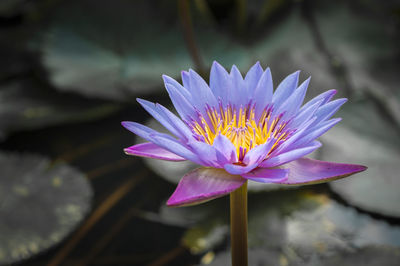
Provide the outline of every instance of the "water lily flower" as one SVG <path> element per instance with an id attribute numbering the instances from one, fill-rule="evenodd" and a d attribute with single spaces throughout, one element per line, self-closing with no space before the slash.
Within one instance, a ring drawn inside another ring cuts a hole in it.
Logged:
<path id="1" fill-rule="evenodd" d="M 310 78 L 298 85 L 299 71 L 289 75 L 273 91 L 273 83 L 270 68 L 264 70 L 258 62 L 243 77 L 237 67 L 233 66 L 229 73 L 218 63 L 214 62 L 211 69 L 209 86 L 194 70 L 182 71 L 182 84 L 164 74 L 163 78 L 166 88 L 179 117 L 160 104 L 138 99 L 143 108 L 164 126 L 171 134 L 161 133 L 135 122 L 121 122 L 124 127 L 148 141 L 125 149 L 126 154 L 172 161 L 180 161 L 189 160 L 202 166 L 186 174 L 181 180 L 167 204 L 171 206 L 180 206 L 196 204 L 229 194 L 242 186 L 248 180 L 265 183 L 296 185 L 319 183 L 341 178 L 367 169 L 360 165 L 326 162 L 303 157 L 321 147 L 321 143 L 315 140 L 339 122 L 341 118 L 331 118 L 347 99 L 331 100 L 337 91 L 331 89 L 303 104 Z"/>

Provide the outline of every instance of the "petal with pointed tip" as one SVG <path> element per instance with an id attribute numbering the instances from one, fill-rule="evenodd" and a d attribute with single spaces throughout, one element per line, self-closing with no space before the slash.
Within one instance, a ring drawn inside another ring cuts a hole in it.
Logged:
<path id="1" fill-rule="evenodd" d="M 351 164 L 338 163 L 322 161 L 306 158 L 301 158 L 291 162 L 284 166 L 285 168 L 289 169 L 289 175 L 287 179 L 280 184 L 297 185 L 314 184 L 326 182 L 342 178 L 361 172 L 367 169 L 366 166 Z"/>
<path id="2" fill-rule="evenodd" d="M 157 145 L 147 142 L 149 143 L 143 143 L 135 145 L 129 147 L 124 149 L 124 152 L 129 155 L 139 156 L 143 157 L 152 158 L 170 161 L 185 161 L 186 159 L 171 152 L 162 148 Z"/>
<path id="3" fill-rule="evenodd" d="M 321 105 L 323 105 L 329 101 L 337 92 L 337 91 L 333 89 L 334 90 L 330 90 L 318 95 L 306 103 L 301 107 L 300 111 L 302 111 L 305 109 L 306 109 L 317 102 L 318 102 L 322 100 Z"/>
<path id="4" fill-rule="evenodd" d="M 297 87 L 299 76 L 300 71 L 296 71 L 290 75 L 285 78 L 278 86 L 276 90 L 273 95 L 273 102 L 275 107 L 278 108 L 293 92 Z"/>
<path id="5" fill-rule="evenodd" d="M 191 92 L 193 99 L 192 103 L 198 110 L 202 111 L 206 106 L 206 105 L 213 106 L 217 106 L 217 101 L 214 94 L 213 93 L 207 84 L 201 76 L 194 71 L 190 69 L 189 71 L 190 81 Z"/>
<path id="6" fill-rule="evenodd" d="M 258 168 L 248 173 L 242 175 L 242 177 L 251 180 L 258 182 L 265 183 L 279 183 L 284 182 L 287 178 L 289 174 L 289 170 L 285 169 L 281 169 L 275 168 L 277 169 L 269 168 Z"/>
<path id="7" fill-rule="evenodd" d="M 267 105 L 271 103 L 273 94 L 273 83 L 270 69 L 268 68 L 267 68 L 260 78 L 254 90 L 253 99 L 257 100 L 256 101 L 256 118 L 258 119 L 261 113 Z"/>
<path id="8" fill-rule="evenodd" d="M 218 134 L 213 143 L 214 148 L 220 152 L 216 155 L 221 158 L 217 159 L 222 163 L 224 164 L 229 163 L 233 163 L 237 162 L 236 148 L 235 147 L 231 141 L 225 136 L 221 134 Z"/>
<path id="9" fill-rule="evenodd" d="M 310 145 L 297 149 L 286 152 L 273 157 L 264 161 L 260 164 L 260 167 L 273 167 L 278 166 L 297 159 L 306 155 L 312 152 L 323 145 L 318 141 L 313 141 Z"/>
<path id="10" fill-rule="evenodd" d="M 222 103 L 225 105 L 227 100 L 227 96 L 232 86 L 231 84 L 232 82 L 227 72 L 220 64 L 215 61 L 214 62 L 211 69 L 210 78 L 210 88 L 214 94 L 217 99 L 221 99 Z"/>
<path id="11" fill-rule="evenodd" d="M 195 115 L 195 111 L 193 106 L 181 93 L 176 87 L 166 82 L 165 86 L 169 95 L 170 98 L 176 110 L 182 119 L 190 119 L 190 117 L 194 117 Z"/>
<path id="12" fill-rule="evenodd" d="M 246 180 L 240 176 L 236 175 L 231 175 L 222 169 L 208 168 L 199 168 L 190 172 L 183 177 L 172 195 L 167 202 L 167 206 L 185 206 L 199 204 L 228 194 L 243 185 Z"/>
<path id="13" fill-rule="evenodd" d="M 253 94 L 262 75 L 264 71 L 263 70 L 259 62 L 256 62 L 256 64 L 250 68 L 250 69 L 247 73 L 244 80 L 246 84 L 247 90 L 248 93 Z"/>

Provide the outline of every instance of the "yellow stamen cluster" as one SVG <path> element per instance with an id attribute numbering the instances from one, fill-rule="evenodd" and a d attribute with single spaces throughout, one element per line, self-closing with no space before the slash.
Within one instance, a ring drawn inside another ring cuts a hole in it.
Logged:
<path id="1" fill-rule="evenodd" d="M 275 143 L 272 147 L 270 153 L 280 142 L 288 137 L 289 131 L 284 129 L 288 123 L 279 123 L 281 116 L 271 118 L 271 109 L 264 109 L 259 119 L 255 119 L 255 110 L 254 106 L 248 105 L 237 110 L 237 109 L 231 106 L 224 108 L 220 107 L 219 110 L 215 108 L 207 108 L 206 117 L 200 115 L 200 122 L 192 122 L 192 128 L 195 134 L 206 143 L 212 145 L 217 135 L 221 134 L 227 137 L 235 146 L 239 160 L 241 160 L 248 151 L 258 145 L 263 144 L 272 137 Z"/>

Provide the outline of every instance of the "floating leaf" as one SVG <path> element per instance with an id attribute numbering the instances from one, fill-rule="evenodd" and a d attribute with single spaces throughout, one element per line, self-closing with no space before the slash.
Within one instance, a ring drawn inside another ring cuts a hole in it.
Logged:
<path id="1" fill-rule="evenodd" d="M 88 212 L 91 205 L 92 192 L 91 187 L 83 174 L 67 165 L 61 163 L 54 165 L 47 159 L 37 155 L 0 153 L 0 167 L 2 171 L 0 183 L 0 264 L 12 264 L 31 257 L 59 243 L 71 232 L 76 228 Z"/>
<path id="2" fill-rule="evenodd" d="M 75 91 L 91 97 L 126 100 L 128 96 L 148 93 L 162 88 L 161 74 L 166 74 L 178 79 L 181 71 L 194 65 L 183 38 L 183 34 L 179 26 L 174 9 L 169 5 L 168 9 L 154 8 L 160 4 L 153 1 L 103 1 L 85 0 L 78 3 L 68 2 L 56 9 L 50 27 L 41 40 L 41 48 L 45 67 L 49 70 L 50 80 L 62 91 Z M 315 50 L 313 41 L 307 26 L 300 17 L 299 9 L 295 9 L 287 20 L 277 25 L 270 34 L 251 45 L 245 46 L 221 33 L 209 28 L 195 28 L 195 37 L 197 46 L 206 66 L 210 66 L 214 59 L 226 66 L 236 64 L 242 69 L 247 69 L 256 61 L 261 61 L 265 66 L 273 65 L 275 69 L 280 69 L 278 77 L 282 78 L 292 71 L 303 69 L 306 74 L 313 73 L 318 85 L 323 83 L 321 90 L 334 87 L 335 79 L 326 73 L 327 67 L 323 57 Z M 316 69 L 321 70 L 320 74 L 315 74 Z M 299 44 L 299 39 L 304 40 Z"/>
<path id="3" fill-rule="evenodd" d="M 14 131 L 31 129 L 68 122 L 74 122 L 94 119 L 111 113 L 119 109 L 115 104 L 96 101 L 91 101 L 76 96 L 59 94 L 53 91 L 44 89 L 40 87 L 36 84 L 27 80 L 21 82 L 14 82 L 3 85 L 0 91 L 0 138 L 4 137 L 9 133 Z"/>
<path id="4" fill-rule="evenodd" d="M 365 101 L 342 109 L 339 115 L 343 117 L 344 123 L 334 128 L 321 138 L 324 145 L 322 148 L 322 160 L 355 162 L 363 164 L 368 166 L 368 170 L 357 176 L 342 180 L 330 183 L 331 188 L 343 198 L 351 204 L 356 206 L 364 210 L 388 216 L 400 217 L 400 205 L 396 203 L 400 202 L 400 195 L 397 190 L 400 185 L 400 180 L 398 176 L 400 156 L 400 148 L 397 128 L 390 123 L 371 102 Z"/>
<path id="5" fill-rule="evenodd" d="M 316 9 L 316 22 L 320 30 L 321 36 L 326 45 L 328 50 L 333 54 L 335 62 L 331 64 L 340 64 L 345 65 L 350 85 L 354 90 L 371 93 L 380 100 L 383 108 L 387 109 L 400 126 L 400 96 L 397 89 L 400 81 L 397 69 L 398 67 L 398 31 L 393 20 L 389 19 L 391 11 L 382 12 L 376 16 L 370 14 L 382 9 L 384 5 L 379 5 L 369 12 L 363 12 L 363 8 L 352 9 L 343 3 L 334 3 L 326 2 Z M 391 6 L 395 9 L 396 4 L 388 2 L 386 7 Z M 369 5 L 367 1 L 363 1 L 362 5 Z M 377 4 L 369 3 L 372 6 Z"/>

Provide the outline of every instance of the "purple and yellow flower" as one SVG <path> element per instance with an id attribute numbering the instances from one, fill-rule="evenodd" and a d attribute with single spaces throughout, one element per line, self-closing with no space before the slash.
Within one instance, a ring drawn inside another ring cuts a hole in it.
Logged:
<path id="1" fill-rule="evenodd" d="M 125 149 L 126 154 L 172 161 L 180 161 L 189 160 L 202 166 L 184 175 L 167 204 L 171 206 L 178 206 L 195 204 L 225 195 L 239 188 L 248 180 L 266 183 L 297 185 L 320 183 L 348 176 L 367 169 L 360 165 L 326 162 L 303 157 L 321 147 L 321 143 L 315 140 L 339 122 L 340 118 L 331 118 L 347 99 L 331 100 L 337 91 L 330 89 L 302 105 L 310 79 L 306 80 L 298 86 L 299 76 L 298 71 L 286 77 L 274 91 L 270 69 L 263 70 L 259 63 L 255 64 L 243 78 L 237 67 L 233 66 L 229 73 L 215 61 L 211 69 L 209 86 L 194 70 L 182 71 L 182 85 L 168 76 L 163 76 L 165 86 L 179 117 L 160 104 L 138 99 L 140 104 L 171 133 L 171 135 L 158 132 L 143 125 L 133 122 L 122 122 L 124 127 L 148 141 Z"/>

